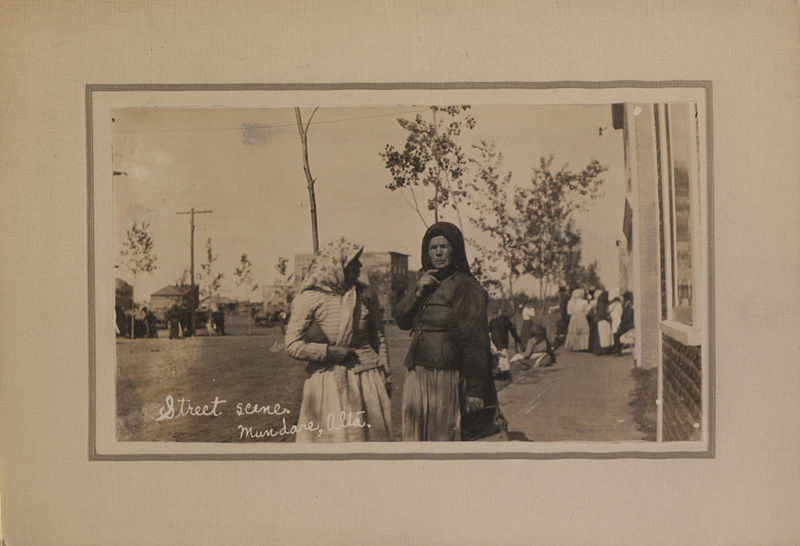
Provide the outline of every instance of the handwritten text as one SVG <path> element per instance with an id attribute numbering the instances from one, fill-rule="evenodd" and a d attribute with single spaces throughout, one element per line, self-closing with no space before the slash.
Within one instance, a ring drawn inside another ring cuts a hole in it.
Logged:
<path id="1" fill-rule="evenodd" d="M 154 420 L 159 421 L 185 416 L 200 416 L 217 417 L 223 414 L 218 410 L 219 404 L 225 404 L 226 400 L 219 400 L 217 395 L 210 404 L 202 404 L 197 403 L 193 404 L 190 399 L 180 398 L 177 401 L 179 405 L 176 412 L 175 400 L 172 395 L 167 395 L 165 401 L 165 406 L 160 407 L 159 416 Z"/>

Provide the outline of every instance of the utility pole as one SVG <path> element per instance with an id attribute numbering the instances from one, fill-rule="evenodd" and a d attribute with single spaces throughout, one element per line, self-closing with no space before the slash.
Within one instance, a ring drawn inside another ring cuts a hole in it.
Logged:
<path id="1" fill-rule="evenodd" d="M 177 212 L 176 214 L 181 215 L 187 214 L 190 215 L 190 282 L 193 289 L 195 285 L 194 268 L 194 242 L 195 220 L 194 218 L 195 214 L 212 213 L 212 210 L 196 210 L 192 208 L 188 211 Z"/>

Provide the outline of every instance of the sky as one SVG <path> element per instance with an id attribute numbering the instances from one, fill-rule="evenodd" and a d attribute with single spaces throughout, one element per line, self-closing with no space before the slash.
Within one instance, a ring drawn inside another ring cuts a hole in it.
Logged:
<path id="1" fill-rule="evenodd" d="M 144 301 L 156 290 L 174 283 L 189 265 L 190 232 L 188 215 L 175 214 L 190 209 L 214 211 L 195 216 L 195 277 L 204 258 L 207 238 L 218 258 L 214 268 L 224 274 L 223 295 L 246 297 L 242 289 L 235 286 L 233 272 L 244 252 L 250 257 L 256 282 L 271 285 L 276 275 L 275 264 L 278 258 L 312 251 L 308 194 L 296 121 L 293 108 L 219 108 L 129 108 L 113 110 L 113 154 L 114 182 L 115 254 L 119 264 L 119 247 L 133 222 L 149 222 L 158 258 L 156 271 L 136 277 L 135 300 Z M 425 227 L 409 201 L 409 193 L 385 189 L 391 178 L 379 155 L 388 143 L 402 149 L 407 133 L 397 123 L 397 117 L 411 118 L 418 113 L 430 118 L 428 106 L 403 105 L 395 107 L 320 108 L 312 119 L 308 133 L 309 162 L 316 190 L 320 242 L 342 236 L 364 243 L 366 251 L 392 251 L 408 254 L 410 269 L 420 267 L 420 243 Z M 583 235 L 583 263 L 598 262 L 601 279 L 608 288 L 618 286 L 619 273 L 616 240 L 621 239 L 624 204 L 624 168 L 622 131 L 611 128 L 611 105 L 475 105 L 468 111 L 476 120 L 475 129 L 462 132 L 460 141 L 469 158 L 478 156 L 471 146 L 485 140 L 493 142 L 504 157 L 502 172 L 511 171 L 513 186 L 527 185 L 541 156 L 554 155 L 553 168 L 566 164 L 570 170 L 579 171 L 593 158 L 607 166 L 600 196 L 574 218 Z M 488 242 L 469 222 L 470 210 L 461 208 L 465 237 Z M 539 288 L 534 279 L 524 277 L 514 285 L 533 295 Z M 443 211 L 441 218 L 458 223 L 454 211 Z M 120 266 L 116 274 L 130 283 L 133 277 Z M 473 166 L 464 176 L 469 182 L 476 172 Z M 313 109 L 302 108 L 303 120 L 307 120 Z M 433 222 L 433 212 L 424 211 L 428 224 Z M 468 247 L 470 259 L 476 254 Z"/>

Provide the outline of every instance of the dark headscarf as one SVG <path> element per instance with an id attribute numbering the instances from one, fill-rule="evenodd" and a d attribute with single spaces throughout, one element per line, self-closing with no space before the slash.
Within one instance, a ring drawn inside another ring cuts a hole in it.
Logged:
<path id="1" fill-rule="evenodd" d="M 608 293 L 606 290 L 602 290 L 597 300 L 596 309 L 596 313 L 597 317 L 601 320 L 606 319 L 608 315 L 608 310 L 609 304 L 608 297 Z"/>
<path id="2" fill-rule="evenodd" d="M 437 236 L 444 236 L 452 246 L 452 251 L 451 264 L 445 271 L 436 273 L 436 277 L 442 279 L 447 277 L 457 271 L 464 272 L 470 274 L 470 269 L 466 254 L 464 239 L 462 234 L 458 227 L 451 223 L 442 221 L 429 226 L 422 240 L 422 257 L 421 255 L 422 266 L 424 270 L 430 270 L 435 268 L 428 254 L 428 247 L 431 240 Z"/>

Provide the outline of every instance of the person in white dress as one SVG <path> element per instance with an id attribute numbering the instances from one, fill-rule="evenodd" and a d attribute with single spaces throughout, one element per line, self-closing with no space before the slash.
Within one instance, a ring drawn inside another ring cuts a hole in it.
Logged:
<path id="1" fill-rule="evenodd" d="M 586 351 L 589 347 L 589 326 L 587 318 L 587 314 L 589 311 L 589 303 L 584 299 L 585 293 L 583 289 L 575 289 L 567 306 L 567 312 L 570 316 L 569 325 L 565 342 L 565 349 L 572 351 Z"/>

